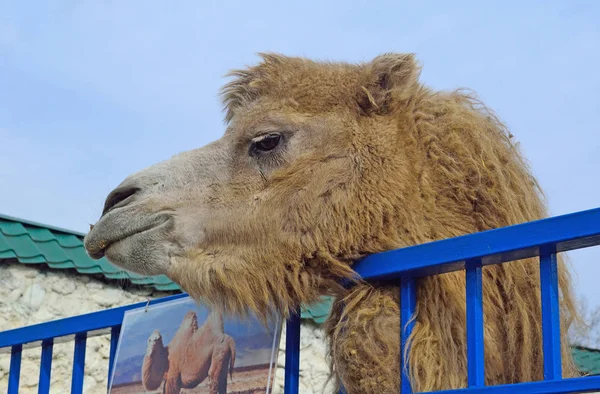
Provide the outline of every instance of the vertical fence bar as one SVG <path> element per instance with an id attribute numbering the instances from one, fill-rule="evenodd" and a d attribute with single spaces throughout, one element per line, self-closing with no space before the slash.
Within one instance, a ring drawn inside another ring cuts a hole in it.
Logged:
<path id="1" fill-rule="evenodd" d="M 562 379 L 562 364 L 560 334 L 560 320 L 557 257 L 555 253 L 543 254 L 540 257 L 540 278 L 542 309 L 543 356 L 544 362 L 544 379 L 549 380 Z"/>
<path id="2" fill-rule="evenodd" d="M 413 319 L 416 307 L 416 280 L 413 278 L 402 278 L 400 287 L 401 309 L 401 340 L 400 344 L 401 348 L 401 358 L 400 362 L 401 368 L 401 394 L 412 394 L 412 389 L 408 369 L 409 367 L 406 362 L 409 350 L 407 344 L 410 336 L 414 327 L 414 319 Z"/>
<path id="3" fill-rule="evenodd" d="M 112 374 L 114 366 L 114 362 L 119 339 L 120 332 L 121 326 L 115 326 L 111 327 L 110 350 L 109 357 L 108 376 L 107 385 L 107 389 L 110 389 Z"/>
<path id="4" fill-rule="evenodd" d="M 301 314 L 300 310 L 295 310 L 291 315 L 286 324 L 286 340 L 285 365 L 284 394 L 299 394 L 299 378 L 300 356 L 300 340 L 301 318 Z"/>
<path id="5" fill-rule="evenodd" d="M 84 374 L 85 364 L 86 346 L 87 332 L 76 334 L 75 338 L 75 342 L 73 364 L 72 378 L 71 391 L 72 394 L 80 394 L 83 392 Z"/>
<path id="6" fill-rule="evenodd" d="M 11 356 L 9 376 L 8 389 L 8 394 L 18 394 L 19 389 L 20 373 L 21 365 L 22 349 L 22 345 L 16 345 L 11 348 Z"/>
<path id="7" fill-rule="evenodd" d="M 38 394 L 45 394 L 49 393 L 50 388 L 51 376 L 52 360 L 53 346 L 53 339 L 49 339 L 42 342 L 42 344 L 40 370 L 38 389 Z"/>
<path id="8" fill-rule="evenodd" d="M 466 317 L 467 341 L 468 387 L 483 387 L 485 384 L 485 374 L 484 345 L 482 285 L 482 269 L 480 261 L 467 263 L 466 274 Z"/>

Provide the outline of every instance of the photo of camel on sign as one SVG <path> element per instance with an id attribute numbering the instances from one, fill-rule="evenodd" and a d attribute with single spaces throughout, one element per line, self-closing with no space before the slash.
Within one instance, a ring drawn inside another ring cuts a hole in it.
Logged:
<path id="1" fill-rule="evenodd" d="M 189 393 L 230 394 L 268 394 L 272 392 L 282 325 L 281 321 L 269 322 L 266 328 L 253 314 L 245 320 L 230 319 L 217 311 L 212 311 L 189 298 L 184 298 L 125 312 L 115 358 L 109 393 L 114 394 L 146 393 L 185 394 Z"/>

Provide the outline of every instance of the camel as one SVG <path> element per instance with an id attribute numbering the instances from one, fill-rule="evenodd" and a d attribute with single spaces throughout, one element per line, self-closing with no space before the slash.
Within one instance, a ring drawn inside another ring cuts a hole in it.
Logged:
<path id="1" fill-rule="evenodd" d="M 211 312 L 203 325 L 198 327 L 197 314 L 193 311 L 189 311 L 185 316 L 177 332 L 167 347 L 162 347 L 162 341 L 156 340 L 156 330 L 149 338 L 148 350 L 144 358 L 142 369 L 143 385 L 147 391 L 156 390 L 164 380 L 163 394 L 179 394 L 182 388 L 188 389 L 195 388 L 207 378 L 209 379 L 209 394 L 227 394 L 227 375 L 232 379 L 236 353 L 234 338 L 224 333 L 224 327 L 222 314 L 215 311 Z"/>
<path id="2" fill-rule="evenodd" d="M 162 336 L 158 330 L 154 330 L 148 339 L 146 353 L 143 359 L 142 372 L 142 379 L 143 385 L 146 391 L 150 391 L 157 390 L 165 378 L 165 374 L 169 366 L 169 358 L 168 347 L 164 346 Z"/>
<path id="3" fill-rule="evenodd" d="M 240 318 L 254 312 L 263 322 L 277 315 L 287 318 L 300 306 L 317 302 L 323 294 L 337 299 L 325 326 L 334 380 L 349 393 L 398 393 L 400 386 L 400 304 L 398 284 L 384 281 L 369 283 L 356 277 L 353 264 L 370 254 L 548 217 L 541 185 L 536 181 L 511 132 L 473 92 L 464 90 L 436 91 L 420 81 L 421 65 L 414 54 L 386 53 L 362 63 L 330 62 L 266 53 L 258 64 L 230 72 L 232 79 L 221 89 L 226 127 L 223 137 L 203 147 L 184 152 L 129 176 L 107 196 L 102 215 L 85 238 L 85 246 L 91 258 L 107 257 L 113 264 L 144 275 L 166 274 L 197 300 Z M 543 373 L 539 265 L 536 258 L 483 267 L 485 335 L 485 384 L 490 385 L 541 380 Z M 414 329 L 407 359 L 410 381 L 414 391 L 431 391 L 466 387 L 465 274 L 461 271 L 418 279 Z M 566 338 L 567 329 L 577 318 L 568 263 L 559 257 L 560 310 L 564 377 L 577 376 Z"/>

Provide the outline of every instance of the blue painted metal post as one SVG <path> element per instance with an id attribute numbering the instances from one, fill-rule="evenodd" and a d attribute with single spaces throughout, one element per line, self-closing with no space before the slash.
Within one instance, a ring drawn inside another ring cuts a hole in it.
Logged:
<path id="1" fill-rule="evenodd" d="M 560 336 L 560 315 L 558 289 L 558 279 L 557 258 L 555 253 L 543 254 L 540 258 L 540 276 L 542 311 L 543 354 L 544 362 L 544 380 L 554 380 L 562 378 L 562 364 Z"/>
<path id="2" fill-rule="evenodd" d="M 401 313 L 401 344 L 401 358 L 400 362 L 401 370 L 401 394 L 412 394 L 412 389 L 409 376 L 408 366 L 406 363 L 409 349 L 407 345 L 410 336 L 414 327 L 414 315 L 416 307 L 416 279 L 407 277 L 401 279 L 400 291 Z"/>
<path id="3" fill-rule="evenodd" d="M 300 309 L 296 311 L 292 311 L 292 313 L 286 324 L 286 341 L 285 364 L 284 394 L 299 394 L 299 378 L 300 356 L 300 340 L 301 314 Z"/>
<path id="4" fill-rule="evenodd" d="M 110 346 L 108 376 L 107 389 L 111 388 L 110 387 L 116 353 L 120 332 L 121 326 L 115 326 L 111 328 Z"/>
<path id="5" fill-rule="evenodd" d="M 20 375 L 21 363 L 22 349 L 22 345 L 16 345 L 11 348 L 11 356 L 9 376 L 8 389 L 8 394 L 18 394 L 19 386 Z"/>
<path id="6" fill-rule="evenodd" d="M 484 337 L 483 326 L 484 322 L 483 315 L 482 288 L 482 270 L 480 260 L 467 265 L 466 272 L 466 305 L 467 349 L 468 383 L 468 387 L 483 387 L 485 384 L 484 357 Z"/>
<path id="7" fill-rule="evenodd" d="M 50 388 L 51 374 L 52 362 L 53 344 L 53 340 L 49 339 L 42 342 L 41 358 L 38 391 L 39 394 L 45 394 L 49 393 Z"/>
<path id="8" fill-rule="evenodd" d="M 85 362 L 86 346 L 87 332 L 76 334 L 75 338 L 75 342 L 73 364 L 71 394 L 81 394 L 83 391 L 84 376 Z"/>

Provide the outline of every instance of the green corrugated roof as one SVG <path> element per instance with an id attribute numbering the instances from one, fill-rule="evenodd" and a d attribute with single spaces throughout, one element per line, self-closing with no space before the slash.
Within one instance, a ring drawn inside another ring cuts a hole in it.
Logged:
<path id="1" fill-rule="evenodd" d="M 321 303 L 307 307 L 302 308 L 301 319 L 309 319 L 319 324 L 323 324 L 327 318 L 331 309 L 333 301 L 333 297 L 323 297 Z"/>
<path id="2" fill-rule="evenodd" d="M 106 279 L 121 280 L 128 280 L 135 284 L 143 286 L 149 286 L 161 291 L 181 291 L 180 287 L 164 275 L 147 277 L 125 271 L 115 266 L 105 259 L 93 260 L 87 254 L 83 245 L 83 239 L 85 234 L 0 214 L 0 261 L 10 259 L 25 264 L 45 264 L 51 268 L 58 269 L 73 269 L 82 274 L 102 274 Z M 313 306 L 302 308 L 302 318 L 313 320 L 319 324 L 323 323 L 329 312 L 331 305 L 331 298 L 324 298 L 324 303 Z"/>
<path id="3" fill-rule="evenodd" d="M 572 353 L 576 364 L 581 372 L 591 375 L 600 375 L 600 350 L 594 349 L 578 346 L 572 346 Z"/>

